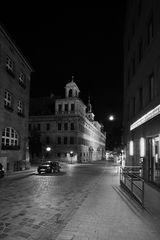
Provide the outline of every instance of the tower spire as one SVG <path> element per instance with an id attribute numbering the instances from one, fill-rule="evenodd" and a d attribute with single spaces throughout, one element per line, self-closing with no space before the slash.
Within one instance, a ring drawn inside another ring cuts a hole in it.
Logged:
<path id="1" fill-rule="evenodd" d="M 92 111 L 92 106 L 90 102 L 90 95 L 88 98 L 88 113 L 91 113 Z"/>
<path id="2" fill-rule="evenodd" d="M 88 98 L 87 110 L 86 114 L 87 118 L 91 121 L 94 121 L 94 114 L 92 112 L 92 106 L 90 102 L 90 95 Z"/>

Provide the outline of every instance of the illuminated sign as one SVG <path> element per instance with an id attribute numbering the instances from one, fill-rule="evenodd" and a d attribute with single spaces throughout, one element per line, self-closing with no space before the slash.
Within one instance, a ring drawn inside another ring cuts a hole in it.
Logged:
<path id="1" fill-rule="evenodd" d="M 131 131 L 144 123 L 148 121 L 156 116 L 160 114 L 160 105 L 159 105 L 144 115 L 132 124 L 130 126 L 130 131 Z"/>

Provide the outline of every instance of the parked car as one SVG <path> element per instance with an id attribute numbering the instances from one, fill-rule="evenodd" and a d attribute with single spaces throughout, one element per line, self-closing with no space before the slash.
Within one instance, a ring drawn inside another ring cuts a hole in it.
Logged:
<path id="1" fill-rule="evenodd" d="M 0 177 L 4 177 L 4 168 L 2 164 L 0 162 Z"/>
<path id="2" fill-rule="evenodd" d="M 38 166 L 37 170 L 39 174 L 44 173 L 51 173 L 60 172 L 60 170 L 61 166 L 60 166 L 59 162 L 45 161 L 47 162 L 44 162 L 40 165 Z"/>

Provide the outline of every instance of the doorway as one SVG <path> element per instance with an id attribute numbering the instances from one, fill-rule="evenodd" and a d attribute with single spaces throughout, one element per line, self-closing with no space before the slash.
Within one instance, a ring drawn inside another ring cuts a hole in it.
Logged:
<path id="1" fill-rule="evenodd" d="M 149 182 L 152 182 L 158 185 L 160 185 L 160 143 L 159 136 L 155 136 L 157 137 L 152 137 L 148 138 L 148 178 Z"/>

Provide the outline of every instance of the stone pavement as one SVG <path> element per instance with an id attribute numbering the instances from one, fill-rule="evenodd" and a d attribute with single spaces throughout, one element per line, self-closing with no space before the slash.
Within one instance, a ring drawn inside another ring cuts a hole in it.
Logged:
<path id="1" fill-rule="evenodd" d="M 137 202 L 128 195 L 119 185 L 119 174 L 115 167 L 106 167 L 103 175 L 91 190 L 89 195 L 84 201 L 81 206 L 77 211 L 72 218 L 64 228 L 60 235 L 55 240 L 122 240 L 126 239 L 131 240 L 156 240 L 160 239 L 160 232 L 158 224 L 154 219 L 152 215 L 145 210 L 140 207 Z"/>
<path id="2" fill-rule="evenodd" d="M 145 188 L 144 195 L 145 197 L 144 201 L 145 207 L 150 214 L 151 214 L 155 221 L 159 222 L 159 228 L 160 226 L 160 189 L 157 187 L 153 187 L 153 184 L 152 186 L 146 183 L 145 184 L 144 190 Z"/>
<path id="3" fill-rule="evenodd" d="M 37 166 L 35 165 L 31 166 L 30 167 L 30 168 L 26 170 L 17 171 L 7 172 L 5 174 L 5 178 L 8 177 L 19 175 L 22 175 L 29 174 L 33 173 L 37 171 Z"/>
<path id="4" fill-rule="evenodd" d="M 55 238 L 53 233 L 51 238 L 45 238 L 45 231 L 44 234 L 44 240 L 93 240 L 118 240 L 125 239 L 134 240 L 132 239 L 141 240 L 153 240 L 160 239 L 160 209 L 159 205 L 160 201 L 160 192 L 156 190 L 147 184 L 145 184 L 145 204 L 146 210 L 141 208 L 135 200 L 131 197 L 120 187 L 119 180 L 119 172 L 117 167 L 106 165 L 106 168 L 104 165 L 104 172 L 95 184 L 89 189 L 85 199 L 77 210 L 63 227 L 61 233 Z M 27 170 L 13 173 L 5 177 L 23 174 L 31 174 L 36 171 L 36 167 L 34 166 Z M 29 239 L 29 235 L 19 236 L 23 239 Z M 17 235 L 16 240 L 19 239 Z"/>

